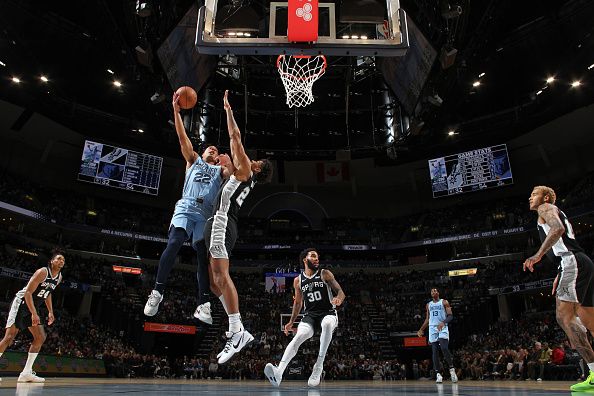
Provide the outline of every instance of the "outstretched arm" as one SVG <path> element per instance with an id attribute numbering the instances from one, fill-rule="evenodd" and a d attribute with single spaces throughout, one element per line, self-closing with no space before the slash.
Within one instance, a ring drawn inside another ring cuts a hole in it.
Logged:
<path id="1" fill-rule="evenodd" d="M 536 254 L 528 258 L 524 263 L 524 272 L 527 268 L 530 272 L 534 272 L 534 265 L 540 261 L 545 254 L 546 254 L 565 232 L 565 228 L 558 214 L 558 210 L 555 205 L 544 203 L 538 209 L 539 218 L 540 216 L 551 229 Z"/>
<path id="2" fill-rule="evenodd" d="M 323 277 L 324 281 L 328 284 L 336 295 L 332 300 L 332 304 L 336 306 L 340 306 L 346 297 L 344 292 L 332 273 L 328 270 L 324 269 L 323 272 Z"/>
<path id="3" fill-rule="evenodd" d="M 182 154 L 187 163 L 187 167 L 191 166 L 196 160 L 198 155 L 193 149 L 191 142 L 188 137 L 183 124 L 183 121 L 180 114 L 179 97 L 178 93 L 174 93 L 172 104 L 174 116 L 175 127 L 176 131 L 180 144 Z"/>
<path id="4" fill-rule="evenodd" d="M 242 182 L 248 179 L 251 171 L 250 160 L 246 154 L 241 139 L 241 134 L 234 117 L 233 112 L 228 100 L 228 90 L 226 90 L 224 97 L 224 107 L 226 111 L 228 130 L 230 141 L 231 155 L 233 164 L 235 168 L 235 177 Z"/>

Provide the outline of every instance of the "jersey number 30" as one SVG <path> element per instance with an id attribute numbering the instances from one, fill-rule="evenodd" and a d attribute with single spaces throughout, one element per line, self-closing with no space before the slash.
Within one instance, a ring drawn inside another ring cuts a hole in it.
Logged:
<path id="1" fill-rule="evenodd" d="M 45 299 L 47 298 L 50 292 L 50 290 L 42 290 L 37 294 L 37 298 L 38 297 Z"/>
<path id="2" fill-rule="evenodd" d="M 313 291 L 315 292 L 311 292 L 307 293 L 308 301 L 310 302 L 319 301 L 322 299 L 321 292 L 319 291 Z"/>

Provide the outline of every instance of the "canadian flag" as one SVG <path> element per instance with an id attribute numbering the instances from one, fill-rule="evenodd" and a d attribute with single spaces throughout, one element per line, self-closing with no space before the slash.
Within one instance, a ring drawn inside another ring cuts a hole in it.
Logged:
<path id="1" fill-rule="evenodd" d="M 350 180 L 349 170 L 349 166 L 348 162 L 329 162 L 327 163 L 318 163 L 317 168 L 318 182 L 322 183 L 329 182 L 341 182 Z"/>

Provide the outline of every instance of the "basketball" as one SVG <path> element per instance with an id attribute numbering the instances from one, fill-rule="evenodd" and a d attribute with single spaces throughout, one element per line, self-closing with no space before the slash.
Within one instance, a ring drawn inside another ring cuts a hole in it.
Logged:
<path id="1" fill-rule="evenodd" d="M 196 91 L 192 88 L 188 86 L 181 86 L 176 92 L 179 96 L 179 104 L 182 109 L 191 109 L 196 105 L 197 101 L 197 95 Z"/>

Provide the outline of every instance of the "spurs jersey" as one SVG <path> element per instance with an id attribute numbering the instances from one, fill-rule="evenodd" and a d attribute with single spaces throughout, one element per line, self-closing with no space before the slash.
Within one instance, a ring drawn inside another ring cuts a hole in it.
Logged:
<path id="1" fill-rule="evenodd" d="M 62 277 L 60 272 L 54 277 L 51 276 L 51 271 L 49 267 L 46 267 L 46 276 L 43 282 L 42 281 L 32 294 L 33 302 L 36 307 L 40 306 L 45 300 L 56 288 L 61 281 Z M 16 298 L 20 300 L 23 303 L 25 303 L 24 298 L 26 286 L 16 293 Z"/>
<path id="2" fill-rule="evenodd" d="M 583 250 L 575 239 L 575 235 L 572 226 L 567 217 L 561 210 L 558 210 L 559 217 L 565 228 L 565 231 L 559 239 L 547 253 L 547 258 L 563 267 L 567 264 L 567 258 L 573 257 L 575 253 L 581 253 Z M 542 243 L 550 231 L 550 226 L 547 224 L 542 224 L 538 223 L 538 229 L 540 238 Z"/>
<path id="3" fill-rule="evenodd" d="M 255 178 L 255 174 L 252 173 L 247 181 L 242 182 L 236 179 L 234 175 L 225 181 L 219 192 L 215 201 L 214 209 L 215 221 L 216 223 L 217 217 L 222 216 L 237 222 L 239 211 L 244 201 L 255 186 L 256 182 Z"/>
<path id="4" fill-rule="evenodd" d="M 322 278 L 322 270 L 324 269 L 316 271 L 311 277 L 306 276 L 304 270 L 299 276 L 299 286 L 303 294 L 304 310 L 304 315 L 315 314 L 336 314 L 335 306 L 331 303 L 333 296 L 330 287 Z"/>

